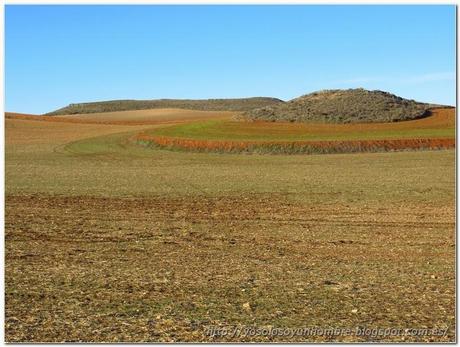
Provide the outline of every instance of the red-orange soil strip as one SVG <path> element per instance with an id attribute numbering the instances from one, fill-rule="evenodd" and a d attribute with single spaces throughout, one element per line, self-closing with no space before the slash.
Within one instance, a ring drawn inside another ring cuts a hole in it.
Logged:
<path id="1" fill-rule="evenodd" d="M 161 147 L 176 148 L 187 150 L 204 151 L 243 152 L 250 152 L 261 148 L 281 150 L 283 152 L 340 153 L 355 152 L 390 151 L 424 149 L 451 149 L 455 148 L 455 139 L 451 138 L 425 138 L 403 139 L 365 140 L 314 141 L 235 141 L 201 140 L 149 135 L 144 133 L 140 133 L 133 138 L 137 143 L 144 144 L 153 144 Z"/>

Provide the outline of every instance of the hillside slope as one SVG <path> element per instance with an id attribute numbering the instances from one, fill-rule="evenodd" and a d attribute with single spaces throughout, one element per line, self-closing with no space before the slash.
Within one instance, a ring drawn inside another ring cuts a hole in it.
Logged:
<path id="1" fill-rule="evenodd" d="M 240 119 L 252 120 L 331 123 L 359 123 L 392 122 L 417 119 L 428 116 L 427 109 L 437 106 L 406 99 L 397 96 L 390 93 L 377 90 L 371 91 L 360 88 L 359 89 L 337 90 L 325 90 L 305 95 L 287 102 L 268 106 L 248 111 L 241 115 Z"/>
<path id="2" fill-rule="evenodd" d="M 5 119 L 16 119 L 38 121 L 89 124 L 124 125 L 148 125 L 169 124 L 187 122 L 201 120 L 214 120 L 231 118 L 234 112 L 224 111 L 206 111 L 175 109 L 151 109 L 147 110 L 137 110 L 83 114 L 47 116 L 49 115 L 31 115 L 5 112 Z"/>
<path id="3" fill-rule="evenodd" d="M 236 111 L 240 112 L 272 105 L 284 102 L 280 99 L 265 97 L 254 97 L 252 98 L 226 99 L 212 99 L 200 100 L 178 99 L 139 100 L 119 100 L 96 102 L 71 104 L 62 108 L 46 114 L 50 116 L 55 115 L 65 115 L 110 112 L 136 110 L 156 109 L 159 108 L 165 109 L 169 108 L 208 111 Z"/>

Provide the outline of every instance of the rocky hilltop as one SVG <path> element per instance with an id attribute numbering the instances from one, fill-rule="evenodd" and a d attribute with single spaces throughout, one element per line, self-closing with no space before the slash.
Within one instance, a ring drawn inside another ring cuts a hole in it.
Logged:
<path id="1" fill-rule="evenodd" d="M 239 119 L 273 121 L 308 122 L 351 123 L 394 122 L 421 118 L 428 115 L 428 110 L 439 105 L 432 105 L 402 98 L 390 93 L 378 90 L 371 91 L 359 88 L 358 89 L 336 90 L 329 90 L 319 91 L 296 98 L 284 103 L 280 103 L 248 111 L 242 114 Z"/>

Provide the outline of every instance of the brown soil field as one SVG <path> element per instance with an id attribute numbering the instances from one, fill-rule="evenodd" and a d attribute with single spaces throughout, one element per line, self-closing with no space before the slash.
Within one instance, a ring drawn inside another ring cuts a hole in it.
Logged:
<path id="1" fill-rule="evenodd" d="M 5 143 L 8 145 L 29 145 L 44 144 L 51 145 L 61 143 L 65 143 L 88 137 L 98 136 L 127 131 L 146 129 L 146 126 L 136 126 L 97 124 L 78 124 L 77 132 L 75 124 L 66 122 L 54 121 L 41 121 L 19 118 L 7 118 L 5 121 Z M 150 125 L 148 128 L 152 128 Z"/>
<path id="2" fill-rule="evenodd" d="M 122 125 L 149 125 L 175 123 L 185 121 L 228 118 L 235 114 L 235 112 L 219 111 L 203 111 L 176 109 L 154 109 L 150 110 L 142 110 L 128 111 L 110 112 L 86 114 L 78 115 L 80 114 L 61 116 L 41 116 L 11 113 L 5 113 L 6 119 L 17 119 L 32 120 L 54 122 L 61 122 L 95 124 Z"/>
<path id="3" fill-rule="evenodd" d="M 420 203 L 362 206 L 335 204 L 310 205 L 292 202 L 286 195 L 273 193 L 220 197 L 199 196 L 189 197 L 111 198 L 34 195 L 6 196 L 6 304 L 5 335 L 8 342 L 43 341 L 98 342 L 199 341 L 453 341 L 455 334 L 455 217 L 453 208 Z M 208 329 L 214 327 L 230 330 L 234 327 L 364 327 L 431 328 L 448 329 L 444 336 L 405 334 L 387 337 L 357 336 L 213 336 Z"/>
<path id="4" fill-rule="evenodd" d="M 172 112 L 170 118 L 155 123 L 153 115 L 128 121 L 117 115 L 94 125 L 91 118 L 80 119 L 23 115 L 6 115 L 5 128 L 5 341 L 10 342 L 367 342 L 452 342 L 456 340 L 455 273 L 456 238 L 455 229 L 455 152 L 451 150 L 346 154 L 322 156 L 227 155 L 146 149 L 128 141 L 132 136 L 174 122 L 187 122 L 195 118 Z M 310 336 L 218 335 L 209 330 L 219 328 L 231 332 L 234 327 L 252 329 L 326 327 L 359 329 L 396 328 L 401 332 L 395 336 L 351 335 Z M 452 122 L 450 113 L 436 114 L 437 121 Z M 412 329 L 440 329 L 435 333 L 416 333 Z"/>
<path id="5" fill-rule="evenodd" d="M 18 113 L 12 112 L 5 112 L 5 117 L 6 119 L 11 118 L 15 118 L 22 119 L 20 118 L 27 119 L 28 117 L 36 117 L 39 115 L 33 114 Z M 35 118 L 31 118 L 33 119 Z"/>

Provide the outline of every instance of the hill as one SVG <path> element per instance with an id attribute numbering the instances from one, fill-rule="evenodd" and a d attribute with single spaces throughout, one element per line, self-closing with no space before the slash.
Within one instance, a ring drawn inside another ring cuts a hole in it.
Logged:
<path id="1" fill-rule="evenodd" d="M 57 115 L 66 115 L 109 112 L 154 109 L 160 108 L 163 109 L 182 109 L 208 111 L 236 111 L 240 112 L 268 106 L 284 102 L 280 99 L 265 97 L 253 97 L 251 98 L 227 99 L 205 99 L 201 100 L 179 99 L 136 100 L 118 100 L 97 102 L 81 103 L 74 103 L 46 114 L 50 116 Z"/>
<path id="2" fill-rule="evenodd" d="M 301 122 L 342 123 L 360 123 L 393 122 L 422 118 L 429 115 L 427 111 L 431 108 L 438 106 L 414 101 L 402 98 L 387 92 L 377 90 L 373 91 L 357 88 L 359 89 L 335 90 L 327 90 L 311 93 L 289 101 L 248 111 L 238 117 L 243 119 L 250 120 L 280 121 Z"/>

